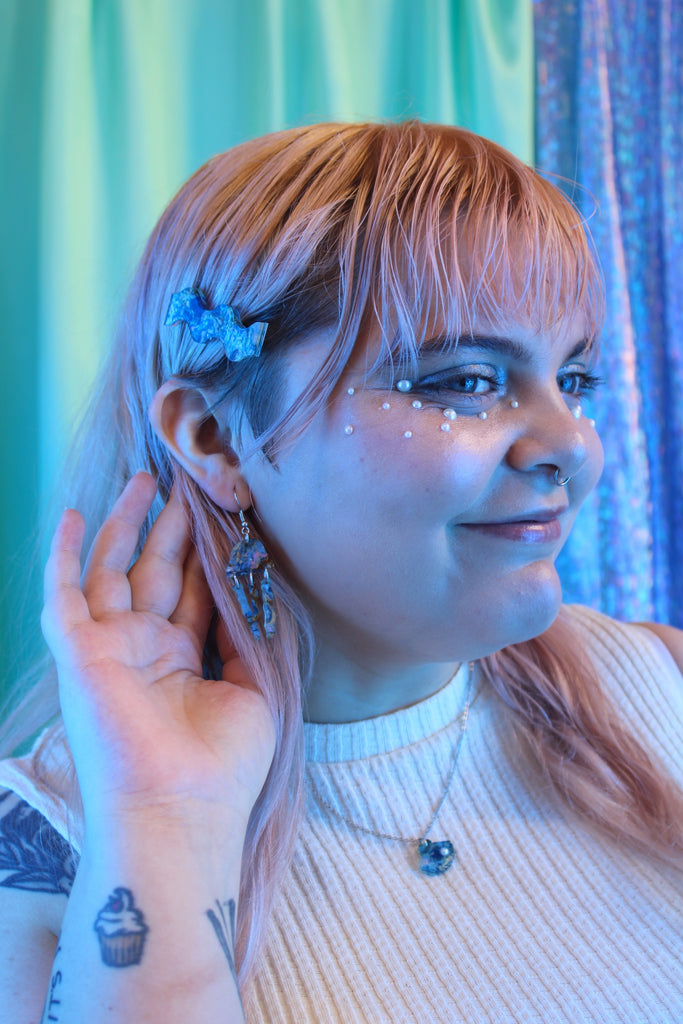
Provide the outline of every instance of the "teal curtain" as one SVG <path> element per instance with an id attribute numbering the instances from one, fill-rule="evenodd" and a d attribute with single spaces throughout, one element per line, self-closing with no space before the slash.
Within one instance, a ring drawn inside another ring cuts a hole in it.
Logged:
<path id="1" fill-rule="evenodd" d="M 75 419 L 105 349 L 133 266 L 160 211 L 183 180 L 206 158 L 251 136 L 297 124 L 334 119 L 420 118 L 464 125 L 493 138 L 529 161 L 533 155 L 533 18 L 529 0 L 213 0 L 0 0 L 0 167 L 2 218 L 0 290 L 2 365 L 0 380 L 1 471 L 0 554 L 5 590 L 0 612 L 2 685 L 19 670 L 14 658 L 21 646 L 35 647 L 32 629 L 39 615 L 39 576 L 24 586 L 24 605 L 16 606 L 21 586 L 45 555 L 36 533 Z"/>

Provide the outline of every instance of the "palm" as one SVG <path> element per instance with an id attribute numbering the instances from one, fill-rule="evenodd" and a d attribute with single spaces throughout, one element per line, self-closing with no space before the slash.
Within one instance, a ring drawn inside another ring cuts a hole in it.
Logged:
<path id="1" fill-rule="evenodd" d="M 45 632 L 58 666 L 63 714 L 79 777 L 87 817 L 89 806 L 143 807 L 189 800 L 248 813 L 265 779 L 273 752 L 273 722 L 264 700 L 253 688 L 240 662 L 232 656 L 226 637 L 220 647 L 225 662 L 222 682 L 202 679 L 202 652 L 213 606 L 196 554 L 190 550 L 182 509 L 172 500 L 160 516 L 138 561 L 130 572 L 125 571 L 151 497 L 149 477 L 139 476 L 132 481 L 94 543 L 82 587 L 78 584 L 81 519 L 71 512 L 59 528 L 46 574 Z"/>

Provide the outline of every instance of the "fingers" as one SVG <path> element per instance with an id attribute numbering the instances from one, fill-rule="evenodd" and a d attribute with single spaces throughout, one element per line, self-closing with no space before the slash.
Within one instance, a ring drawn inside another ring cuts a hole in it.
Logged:
<path id="1" fill-rule="evenodd" d="M 185 512 L 174 488 L 166 505 L 153 524 L 141 555 L 128 574 L 131 591 L 132 608 L 136 611 L 152 612 L 167 618 L 174 612 L 185 590 L 185 565 L 190 547 L 189 528 Z"/>
<path id="2" fill-rule="evenodd" d="M 220 618 L 217 625 L 216 632 L 216 640 L 219 655 L 224 665 L 237 658 L 237 654 L 235 646 L 225 626 L 224 621 Z"/>
<path id="3" fill-rule="evenodd" d="M 96 536 L 89 554 L 83 581 L 83 591 L 93 618 L 98 619 L 107 614 L 116 611 L 130 610 L 131 605 L 131 595 L 127 572 L 138 542 L 140 530 L 156 493 L 156 484 L 148 473 L 138 473 L 128 482 Z"/>
<path id="4" fill-rule="evenodd" d="M 67 509 L 63 514 L 56 528 L 44 574 L 44 606 L 41 622 L 46 641 L 54 653 L 61 637 L 69 633 L 81 622 L 88 621 L 90 617 L 88 607 L 80 587 L 80 556 L 85 527 L 82 517 L 74 509 Z"/>
<path id="5" fill-rule="evenodd" d="M 153 478 L 143 472 L 132 478 L 116 502 L 93 542 L 83 579 L 82 595 L 78 586 L 79 556 L 82 539 L 82 519 L 77 515 L 80 533 L 70 566 L 70 580 L 83 601 L 80 612 L 97 621 L 115 612 L 132 611 L 159 615 L 193 632 L 200 647 L 209 628 L 213 604 L 198 555 L 192 548 L 187 517 L 175 490 L 152 526 L 141 554 L 133 566 L 129 569 L 139 538 L 139 534 L 156 492 Z M 64 571 L 53 566 L 52 573 Z"/>
<path id="6" fill-rule="evenodd" d="M 185 628 L 196 636 L 199 646 L 203 646 L 204 640 L 208 632 L 214 608 L 213 599 L 207 583 L 199 556 L 195 548 L 191 548 L 183 566 L 183 574 L 182 589 L 176 606 L 170 618 L 174 624 Z"/>
<path id="7" fill-rule="evenodd" d="M 256 686 L 253 679 L 248 672 L 244 664 L 237 654 L 236 650 L 222 620 L 217 625 L 216 636 L 219 655 L 223 663 L 223 679 L 244 687 L 255 690 Z"/>

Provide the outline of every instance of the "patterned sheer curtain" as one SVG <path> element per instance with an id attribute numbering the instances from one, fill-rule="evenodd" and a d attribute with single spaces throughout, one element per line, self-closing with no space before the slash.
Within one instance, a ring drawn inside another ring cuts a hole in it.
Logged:
<path id="1" fill-rule="evenodd" d="M 561 561 L 566 598 L 586 602 L 622 619 L 655 619 L 683 626 L 683 173 L 683 7 L 679 0 L 539 0 L 535 5 L 537 84 L 537 163 L 545 170 L 581 183 L 582 188 L 567 187 L 587 217 L 604 269 L 608 300 L 600 374 L 607 380 L 594 412 L 606 452 L 605 474 L 594 500 L 583 513 Z"/>
<path id="2" fill-rule="evenodd" d="M 169 0 L 0 0 L 0 288 L 2 367 L 0 378 L 0 565 L 3 583 L 15 580 L 0 600 L 0 692 L 19 669 L 12 658 L 26 627 L 28 655 L 36 644 L 30 627 L 38 622 L 41 551 L 33 532 L 50 491 L 70 430 L 104 350 L 132 268 L 161 209 L 188 174 L 214 153 L 260 133 L 313 121 L 415 117 L 465 125 L 502 143 L 527 161 L 533 158 L 533 18 L 530 0 Z M 23 611 L 16 607 L 17 586 L 33 561 L 38 568 Z"/>

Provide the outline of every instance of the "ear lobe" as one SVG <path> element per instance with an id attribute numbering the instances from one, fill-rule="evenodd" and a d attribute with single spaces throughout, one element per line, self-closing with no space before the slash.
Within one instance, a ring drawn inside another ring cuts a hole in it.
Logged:
<path id="1" fill-rule="evenodd" d="M 250 505 L 248 488 L 241 475 L 239 457 L 230 445 L 228 430 L 223 430 L 210 410 L 210 404 L 202 390 L 170 379 L 157 391 L 150 405 L 149 417 L 156 434 L 172 455 L 186 470 L 215 503 L 228 511 L 237 512 L 239 506 L 235 499 L 235 490 L 241 500 L 245 497 L 244 509 Z"/>

